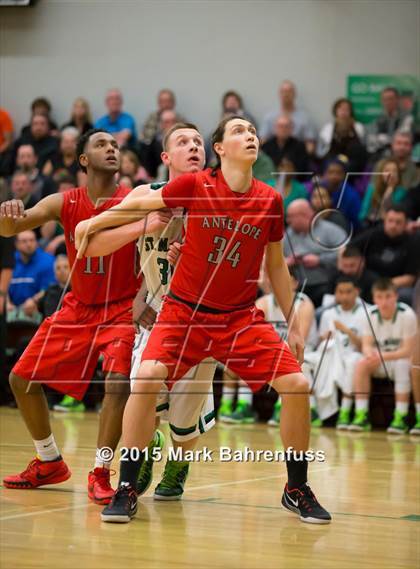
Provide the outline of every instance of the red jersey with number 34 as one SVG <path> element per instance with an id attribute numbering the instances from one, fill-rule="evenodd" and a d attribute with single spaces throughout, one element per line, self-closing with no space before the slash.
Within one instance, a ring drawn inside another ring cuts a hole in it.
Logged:
<path id="1" fill-rule="evenodd" d="M 88 305 L 101 305 L 134 297 L 141 283 L 141 277 L 138 276 L 136 268 L 136 247 L 134 241 L 109 255 L 101 257 L 86 257 L 77 260 L 74 242 L 74 234 L 75 228 L 79 221 L 93 217 L 110 208 L 120 203 L 131 190 L 125 187 L 119 186 L 112 197 L 102 198 L 96 208 L 89 198 L 85 187 L 72 189 L 63 194 L 63 202 L 61 214 L 61 221 L 64 228 L 66 247 L 71 269 L 71 283 L 73 295 L 82 303 Z"/>
<path id="2" fill-rule="evenodd" d="M 279 241 L 283 238 L 284 220 L 282 198 L 273 188 L 253 178 L 251 186 L 245 194 L 232 191 L 227 184 L 220 169 L 213 177 L 209 169 L 202 172 L 182 175 L 162 188 L 162 196 L 165 203 L 169 208 L 182 207 L 187 209 L 187 228 L 181 257 L 170 285 L 170 291 L 189 302 L 202 304 L 209 307 L 222 310 L 234 310 L 249 306 L 255 302 L 260 269 L 266 243 Z"/>

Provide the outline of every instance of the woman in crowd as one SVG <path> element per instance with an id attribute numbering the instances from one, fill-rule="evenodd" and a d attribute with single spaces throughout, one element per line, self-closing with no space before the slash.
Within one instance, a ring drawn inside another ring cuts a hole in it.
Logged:
<path id="1" fill-rule="evenodd" d="M 75 127 L 78 131 L 79 135 L 83 134 L 87 131 L 93 128 L 92 117 L 89 104 L 87 100 L 81 97 L 75 98 L 72 108 L 70 120 L 67 123 L 63 125 L 62 130 L 66 129 L 68 127 Z"/>
<path id="2" fill-rule="evenodd" d="M 127 179 L 128 177 L 132 183 L 132 187 L 149 182 L 150 178 L 145 169 L 141 164 L 136 154 L 130 150 L 126 149 L 121 151 L 121 162 L 119 174 L 121 184 L 123 178 Z"/>
<path id="3" fill-rule="evenodd" d="M 347 156 L 349 160 L 349 171 L 354 172 L 362 172 L 367 162 L 367 153 L 364 143 L 365 131 L 362 124 L 355 121 L 353 109 L 351 101 L 345 98 L 341 98 L 335 101 L 332 110 L 334 120 L 329 122 L 321 129 L 318 140 L 317 147 L 317 157 L 323 160 L 328 159 L 343 154 Z"/>
<path id="4" fill-rule="evenodd" d="M 276 188 L 282 196 L 285 214 L 287 213 L 288 206 L 293 200 L 301 198 L 308 199 L 308 194 L 304 185 L 297 180 L 295 175 L 296 167 L 292 160 L 285 155 L 277 167 L 279 174 L 278 179 L 276 184 Z"/>
<path id="5" fill-rule="evenodd" d="M 366 225 L 371 225 L 383 218 L 385 210 L 389 205 L 401 202 L 406 198 L 407 190 L 401 186 L 401 173 L 398 162 L 394 158 L 382 159 L 378 164 L 378 172 L 373 173 L 372 181 L 369 185 L 363 199 L 359 215 L 360 221 Z"/>

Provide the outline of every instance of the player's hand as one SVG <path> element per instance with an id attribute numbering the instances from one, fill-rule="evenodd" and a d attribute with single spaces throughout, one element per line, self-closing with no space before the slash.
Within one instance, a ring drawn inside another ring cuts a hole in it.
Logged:
<path id="1" fill-rule="evenodd" d="M 303 339 L 299 330 L 293 327 L 289 329 L 287 342 L 292 352 L 300 364 L 302 364 L 304 359 L 304 343 Z"/>
<path id="2" fill-rule="evenodd" d="M 89 226 L 91 222 L 89 218 L 88 220 L 83 220 L 78 223 L 75 229 L 74 237 L 75 241 L 75 247 L 77 251 L 77 259 L 82 259 L 87 248 L 89 241 Z"/>
<path id="3" fill-rule="evenodd" d="M 26 217 L 25 207 L 23 201 L 14 199 L 10 200 L 1 203 L 0 208 L 0 218 L 9 218 L 13 220 Z"/>
<path id="4" fill-rule="evenodd" d="M 341 322 L 337 320 L 335 322 L 334 320 L 334 325 L 337 330 L 345 334 L 348 334 L 349 329 Z"/>
<path id="5" fill-rule="evenodd" d="M 38 313 L 38 308 L 37 304 L 32 298 L 28 298 L 22 305 L 22 309 L 25 315 L 29 317 L 33 316 L 37 311 Z"/>
<path id="6" fill-rule="evenodd" d="M 172 212 L 168 209 L 163 209 L 149 213 L 145 219 L 145 234 L 153 233 L 157 231 L 161 231 L 167 226 L 169 222 L 172 217 Z"/>
<path id="7" fill-rule="evenodd" d="M 374 349 L 365 359 L 366 363 L 368 363 L 370 367 L 375 368 L 379 366 L 381 362 L 381 358 L 379 352 L 375 351 Z"/>
<path id="8" fill-rule="evenodd" d="M 312 254 L 307 254 L 302 257 L 302 262 L 305 267 L 312 268 L 317 267 L 320 263 L 320 259 L 318 255 Z"/>
<path id="9" fill-rule="evenodd" d="M 143 299 L 136 297 L 133 303 L 133 308 L 132 312 L 133 322 L 138 333 L 140 330 L 140 326 L 148 330 L 152 328 L 157 316 L 157 312 L 149 305 Z"/>
<path id="10" fill-rule="evenodd" d="M 167 258 L 169 262 L 172 266 L 176 266 L 177 263 L 182 252 L 182 243 L 176 242 L 174 242 L 170 244 L 167 256 Z"/>

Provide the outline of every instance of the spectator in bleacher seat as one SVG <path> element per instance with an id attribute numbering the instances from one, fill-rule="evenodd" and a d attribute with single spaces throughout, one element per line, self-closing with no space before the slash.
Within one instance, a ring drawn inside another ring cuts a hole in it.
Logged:
<path id="1" fill-rule="evenodd" d="M 330 193 L 326 187 L 318 186 L 313 190 L 311 197 L 310 202 L 316 214 L 319 214 L 321 218 L 337 225 L 347 232 L 351 232 L 351 226 L 349 221 L 342 212 L 334 209 Z"/>
<path id="2" fill-rule="evenodd" d="M 58 149 L 58 139 L 54 136 L 51 135 L 48 117 L 41 114 L 36 114 L 31 118 L 31 122 L 29 130 L 22 134 L 15 142 L 15 152 L 17 152 L 18 148 L 23 145 L 32 145 L 38 158 L 37 167 L 42 170 L 46 162 L 51 159 Z"/>
<path id="3" fill-rule="evenodd" d="M 279 97 L 279 107 L 269 113 L 265 116 L 259 133 L 263 142 L 275 134 L 275 123 L 279 115 L 287 115 L 291 119 L 293 126 L 292 135 L 305 143 L 307 152 L 311 155 L 314 154 L 317 135 L 314 127 L 311 123 L 305 111 L 296 104 L 296 88 L 293 82 L 286 80 L 281 83 L 278 91 Z"/>
<path id="4" fill-rule="evenodd" d="M 253 175 L 256 179 L 260 180 L 269 185 L 273 187 L 276 185 L 275 174 L 276 169 L 272 160 L 260 147 L 257 159 L 253 165 Z M 211 153 L 207 155 L 207 151 L 205 156 L 211 156 Z"/>
<path id="5" fill-rule="evenodd" d="M 398 90 L 393 87 L 386 87 L 381 94 L 381 102 L 383 109 L 383 113 L 372 123 L 367 126 L 367 147 L 369 152 L 374 155 L 376 160 L 381 159 L 390 147 L 393 135 L 397 132 L 413 132 L 414 122 L 412 114 L 402 109 L 400 103 L 400 95 Z"/>
<path id="6" fill-rule="evenodd" d="M 71 290 L 70 279 L 70 266 L 68 258 L 66 255 L 57 255 L 54 262 L 54 273 L 56 282 L 51 284 L 45 291 L 38 301 L 38 309 L 44 318 L 51 316 L 58 308 L 64 292 L 68 292 Z"/>
<path id="7" fill-rule="evenodd" d="M 31 130 L 32 118 L 37 115 L 41 115 L 46 117 L 48 121 L 49 131 L 51 135 L 56 136 L 58 132 L 57 124 L 55 122 L 51 117 L 52 108 L 49 100 L 44 97 L 38 97 L 32 101 L 31 106 L 31 117 L 30 124 L 24 126 L 21 131 L 21 136 L 25 136 L 29 134 Z"/>
<path id="8" fill-rule="evenodd" d="M 401 185 L 408 190 L 417 186 L 420 182 L 420 170 L 411 158 L 413 149 L 413 137 L 411 133 L 407 132 L 396 132 L 393 137 L 391 147 L 391 157 L 397 161 L 399 166 L 401 177 Z"/>
<path id="9" fill-rule="evenodd" d="M 309 161 L 304 142 L 296 138 L 293 134 L 293 123 L 291 118 L 286 115 L 282 115 L 276 120 L 275 127 L 275 134 L 269 138 L 262 146 L 262 150 L 271 158 L 274 164 L 279 164 L 285 156 L 291 159 L 294 164 L 300 179 L 304 179 L 308 175 L 309 167 Z"/>
<path id="10" fill-rule="evenodd" d="M 169 89 L 161 89 L 158 94 L 157 99 L 157 110 L 149 114 L 143 127 L 141 138 L 146 144 L 150 144 L 154 138 L 162 140 L 164 136 L 161 129 L 161 114 L 165 111 L 174 111 L 176 116 L 176 122 L 185 122 L 185 118 L 176 111 L 176 98 L 174 93 Z"/>
<path id="11" fill-rule="evenodd" d="M 366 267 L 366 261 L 359 248 L 349 244 L 344 249 L 338 256 L 336 270 L 331 276 L 331 287 L 329 292 L 333 295 L 334 291 L 335 282 L 339 275 L 342 274 L 355 278 L 360 291 L 361 298 L 370 304 L 373 302 L 372 295 L 372 286 L 379 276 L 377 273 L 371 270 Z"/>
<path id="12" fill-rule="evenodd" d="M 70 120 L 62 126 L 62 130 L 64 130 L 68 127 L 73 127 L 78 130 L 79 136 L 83 134 L 89 130 L 93 128 L 92 116 L 91 113 L 90 106 L 87 100 L 82 97 L 77 97 L 73 103 Z"/>
<path id="13" fill-rule="evenodd" d="M 11 173 L 13 158 L 13 149 L 14 125 L 11 116 L 5 109 L 0 107 L 0 176 L 6 176 Z"/>
<path id="14" fill-rule="evenodd" d="M 76 149 L 79 133 L 75 127 L 68 127 L 61 132 L 59 148 L 51 158 L 44 166 L 43 173 L 46 176 L 52 176 L 60 172 L 62 172 L 77 179 L 78 173 L 80 170 L 80 166 L 76 154 Z"/>
<path id="15" fill-rule="evenodd" d="M 354 188 L 348 175 L 348 160 L 346 156 L 340 155 L 330 160 L 326 165 L 321 182 L 321 186 L 325 187 L 331 195 L 332 208 L 338 208 L 341 213 L 351 222 L 354 228 L 359 228 L 359 219 L 358 217 L 361 205 L 361 200 L 359 195 Z M 315 191 L 317 183 L 315 179 L 315 185 L 311 191 Z"/>
<path id="16" fill-rule="evenodd" d="M 366 267 L 381 276 L 390 278 L 397 289 L 400 300 L 408 304 L 412 302 L 413 287 L 420 268 L 419 242 L 416 236 L 407 233 L 407 214 L 405 208 L 399 203 L 388 207 L 384 217 L 384 222 L 357 235 L 351 243 L 362 251 L 366 259 Z"/>
<path id="17" fill-rule="evenodd" d="M 54 257 L 39 248 L 34 231 L 28 230 L 17 234 L 15 241 L 16 250 L 15 257 L 15 266 L 9 290 L 9 296 L 10 302 L 8 306 L 8 311 L 13 311 L 18 314 L 23 314 L 28 317 L 32 317 L 38 312 L 37 305 L 38 300 L 51 283 L 55 282 L 54 267 Z"/>
<path id="18" fill-rule="evenodd" d="M 247 120 L 251 121 L 257 128 L 257 124 L 253 116 L 245 109 L 242 98 L 240 94 L 233 90 L 228 90 L 230 91 L 225 92 L 222 98 L 222 108 L 221 119 L 231 115 L 240 116 Z"/>
<path id="19" fill-rule="evenodd" d="M 23 172 L 28 175 L 32 185 L 32 191 L 33 195 L 38 201 L 47 195 L 55 192 L 55 187 L 51 178 L 44 176 L 37 167 L 38 159 L 33 146 L 29 144 L 24 144 L 17 149 L 16 160 L 16 170 Z"/>
<path id="20" fill-rule="evenodd" d="M 416 316 L 413 310 L 405 304 L 398 302 L 396 286 L 392 281 L 386 278 L 381 278 L 373 285 L 373 297 L 375 305 L 369 309 L 369 318 L 362 330 L 362 348 L 363 358 L 357 363 L 353 379 L 354 391 L 356 395 L 356 411 L 354 419 L 349 427 L 349 431 L 369 431 L 371 427 L 368 411 L 372 377 L 389 378 L 394 382 L 395 398 L 396 402 L 393 419 L 387 431 L 392 434 L 403 434 L 408 432 L 408 412 L 411 388 L 410 381 L 410 370 L 417 327 Z"/>
<path id="21" fill-rule="evenodd" d="M 39 230 L 40 236 L 39 245 L 48 253 L 52 255 L 66 254 L 65 238 L 63 226 L 56 221 L 50 220 L 43 224 Z M 72 177 L 65 173 L 62 172 L 56 175 L 55 184 L 57 193 L 64 193 L 76 187 L 76 180 Z"/>
<path id="22" fill-rule="evenodd" d="M 166 168 L 161 168 L 159 173 L 159 168 L 163 165 L 161 159 L 161 154 L 163 149 L 162 142 L 166 132 L 178 122 L 177 113 L 173 110 L 165 110 L 160 113 L 159 128 L 159 132 L 153 139 L 150 144 L 146 146 L 144 156 L 144 163 L 150 177 L 160 179 L 167 179 Z"/>
<path id="23" fill-rule="evenodd" d="M 345 155 L 348 159 L 348 170 L 351 172 L 357 172 L 361 173 L 365 167 L 368 155 L 364 143 L 365 131 L 362 124 L 355 121 L 354 116 L 353 107 L 351 101 L 345 98 L 341 98 L 335 101 L 332 110 L 334 120 L 324 125 L 319 134 L 317 145 L 317 154 L 318 158 L 325 160 L 341 155 Z"/>
<path id="24" fill-rule="evenodd" d="M 373 225 L 383 219 L 386 209 L 392 204 L 400 203 L 406 198 L 407 192 L 405 188 L 401 186 L 401 172 L 397 160 L 393 158 L 385 158 L 376 165 L 377 170 L 372 177 L 372 181 L 367 188 L 366 192 L 363 199 L 359 214 L 360 221 L 367 225 Z"/>
<path id="25" fill-rule="evenodd" d="M 135 145 L 137 137 L 135 121 L 133 116 L 123 111 L 123 97 L 120 89 L 110 89 L 106 95 L 105 102 L 108 113 L 100 118 L 95 123 L 95 128 L 103 129 L 112 134 L 117 141 L 120 147 L 133 146 Z"/>
<path id="26" fill-rule="evenodd" d="M 9 288 L 13 273 L 15 263 L 14 250 L 14 239 L 10 238 L 0 237 L 0 394 L 3 390 L 1 386 L 6 379 L 6 371 L 5 367 L 6 359 L 7 311 L 7 300 Z"/>
<path id="27" fill-rule="evenodd" d="M 323 296 L 329 289 L 330 274 L 334 269 L 337 259 L 337 249 L 346 241 L 347 235 L 345 231 L 333 223 L 321 219 L 311 228 L 312 223 L 315 213 L 309 202 L 303 199 L 299 199 L 292 202 L 288 207 L 287 216 L 288 225 L 284 242 L 284 251 L 288 266 L 299 269 L 300 278 L 306 279 L 305 291 L 317 307 L 321 305 Z"/>
<path id="28" fill-rule="evenodd" d="M 119 176 L 120 174 L 120 183 L 124 185 L 122 181 L 123 176 L 124 178 L 130 177 L 132 183 L 132 187 L 134 187 L 141 184 L 148 183 L 149 177 L 145 169 L 141 164 L 136 154 L 130 150 L 126 149 L 121 152 L 121 162 Z"/>
<path id="29" fill-rule="evenodd" d="M 11 182 L 10 186 L 13 199 L 21 200 L 24 204 L 26 209 L 33 207 L 39 200 L 34 196 L 33 191 L 33 187 L 30 180 L 29 176 L 24 172 L 16 171 L 11 178 Z"/>
<path id="30" fill-rule="evenodd" d="M 285 155 L 278 164 L 276 170 L 277 174 L 276 187 L 277 191 L 282 195 L 285 215 L 287 213 L 287 209 L 291 202 L 297 199 L 308 199 L 308 194 L 304 185 L 297 180 L 296 174 L 297 168 L 291 156 Z"/>

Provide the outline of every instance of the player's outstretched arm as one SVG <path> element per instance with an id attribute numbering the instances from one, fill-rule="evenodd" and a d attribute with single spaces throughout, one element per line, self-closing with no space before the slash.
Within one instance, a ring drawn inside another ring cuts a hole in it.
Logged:
<path id="1" fill-rule="evenodd" d="M 292 288 L 290 276 L 283 252 L 283 246 L 281 242 L 271 242 L 267 245 L 265 258 L 266 268 L 273 292 L 280 307 L 288 322 L 288 343 L 290 348 L 300 363 L 303 362 L 304 345 L 300 331 L 298 319 L 293 307 L 294 294 Z"/>
<path id="2" fill-rule="evenodd" d="M 104 229 L 126 225 L 142 219 L 151 211 L 163 208 L 165 207 L 160 190 L 149 190 L 150 186 L 139 186 L 132 191 L 121 203 L 113 207 L 90 219 L 81 221 L 76 227 L 75 232 L 75 246 L 78 252 L 78 258 L 82 257 L 90 239 L 93 234 Z"/>
<path id="3" fill-rule="evenodd" d="M 42 199 L 32 208 L 25 210 L 22 200 L 9 200 L 0 204 L 0 235 L 4 237 L 9 237 L 26 230 L 37 228 L 48 221 L 60 221 L 61 210 L 63 201 L 62 194 L 53 194 Z"/>
<path id="4" fill-rule="evenodd" d="M 131 242 L 137 240 L 140 236 L 157 231 L 162 231 L 169 222 L 171 218 L 171 212 L 167 209 L 149 213 L 145 219 L 111 229 L 102 230 L 96 233 L 90 238 L 86 249 L 83 255 L 91 257 L 108 255 L 112 253 Z"/>

